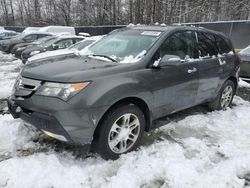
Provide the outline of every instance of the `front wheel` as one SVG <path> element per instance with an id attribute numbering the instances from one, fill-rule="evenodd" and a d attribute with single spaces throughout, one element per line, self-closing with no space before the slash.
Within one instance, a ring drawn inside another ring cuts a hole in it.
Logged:
<path id="1" fill-rule="evenodd" d="M 230 80 L 227 80 L 223 85 L 218 95 L 215 100 L 209 103 L 209 108 L 212 110 L 224 110 L 229 107 L 231 106 L 232 101 L 235 94 L 236 87 L 234 83 Z"/>
<path id="2" fill-rule="evenodd" d="M 92 145 L 93 149 L 98 153 L 105 159 L 117 159 L 120 155 L 128 152 L 137 148 L 142 137 L 145 129 L 145 118 L 143 113 L 137 106 L 133 105 L 127 105 L 112 109 L 104 119 L 100 126 L 99 126 L 94 138 Z"/>

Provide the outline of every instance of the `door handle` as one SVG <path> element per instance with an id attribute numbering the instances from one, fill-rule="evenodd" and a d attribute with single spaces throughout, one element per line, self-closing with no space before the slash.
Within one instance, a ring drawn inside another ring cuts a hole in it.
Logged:
<path id="1" fill-rule="evenodd" d="M 193 69 L 188 69 L 188 71 L 186 72 L 190 73 L 188 74 L 196 72 L 197 70 L 198 69 L 194 67 Z"/>
<path id="2" fill-rule="evenodd" d="M 226 61 L 219 58 L 219 64 L 222 65 L 226 64 Z"/>

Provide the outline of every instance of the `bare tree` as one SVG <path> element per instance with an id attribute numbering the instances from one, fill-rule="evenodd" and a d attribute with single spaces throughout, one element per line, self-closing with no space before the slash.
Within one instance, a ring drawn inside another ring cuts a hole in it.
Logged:
<path id="1" fill-rule="evenodd" d="M 33 26 L 56 25 L 110 25 L 134 23 L 148 24 L 152 24 L 156 22 L 163 23 L 186 22 L 209 21 L 250 19 L 250 0 L 194 0 L 113 0 L 0 0 L 0 25 L 20 25 Z"/>

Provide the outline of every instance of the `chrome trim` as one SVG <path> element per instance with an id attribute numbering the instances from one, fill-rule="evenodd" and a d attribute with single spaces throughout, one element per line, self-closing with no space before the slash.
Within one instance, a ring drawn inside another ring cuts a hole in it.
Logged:
<path id="1" fill-rule="evenodd" d="M 37 80 L 29 79 L 30 78 L 19 77 L 16 81 L 14 87 L 14 92 L 15 96 L 19 96 L 21 97 L 28 96 L 37 90 L 41 85 L 41 81 Z"/>

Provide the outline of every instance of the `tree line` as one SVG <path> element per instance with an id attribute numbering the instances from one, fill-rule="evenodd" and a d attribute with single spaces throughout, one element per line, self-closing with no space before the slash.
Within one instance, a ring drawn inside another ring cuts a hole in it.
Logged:
<path id="1" fill-rule="evenodd" d="M 0 0 L 0 25 L 11 26 L 35 26 L 58 25 L 78 26 L 99 25 L 122 25 L 131 23 L 152 24 L 156 22 L 169 24 L 174 23 L 200 22 L 213 21 L 242 20 L 246 20 L 250 19 L 250 0 Z"/>

